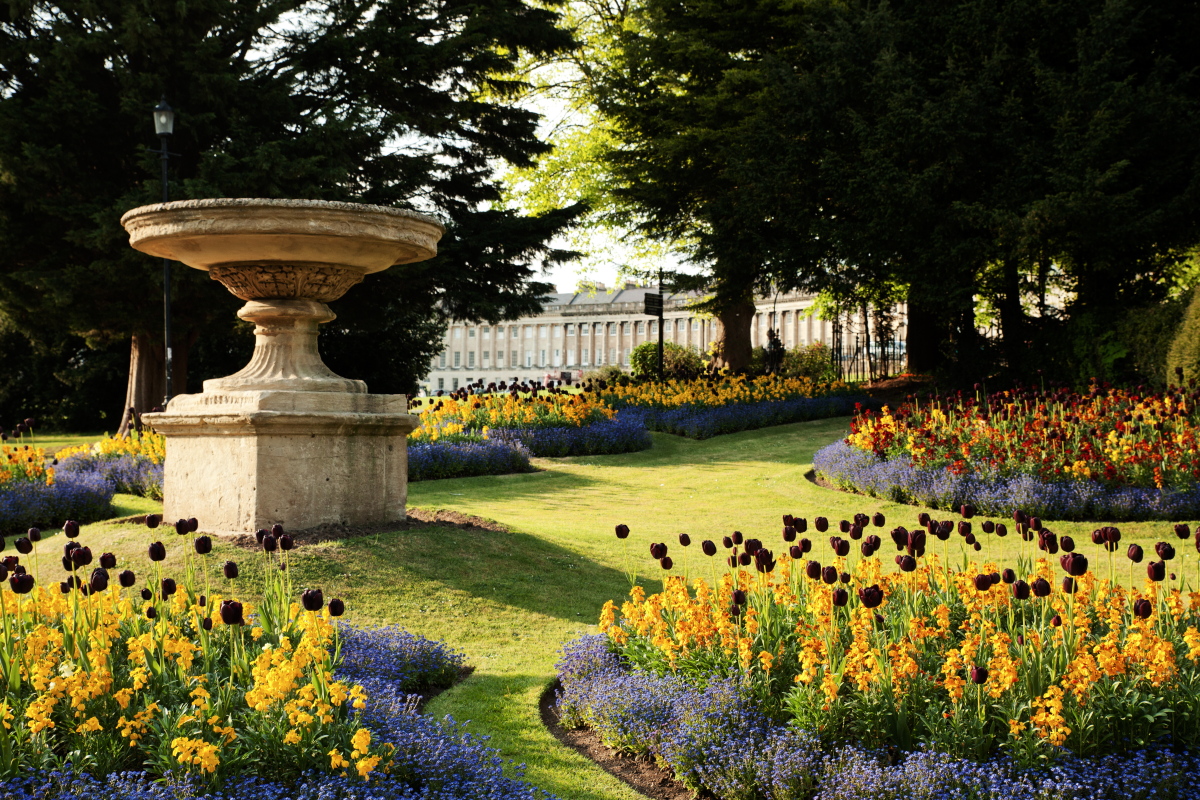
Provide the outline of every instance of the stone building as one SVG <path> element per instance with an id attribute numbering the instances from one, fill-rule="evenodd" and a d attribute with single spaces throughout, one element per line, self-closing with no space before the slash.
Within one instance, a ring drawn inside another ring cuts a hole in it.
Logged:
<path id="1" fill-rule="evenodd" d="M 550 296 L 541 314 L 493 325 L 478 325 L 452 321 L 446 332 L 443 351 L 435 358 L 421 388 L 427 393 L 453 390 L 477 381 L 489 382 L 559 379 L 564 371 L 574 377 L 600 366 L 614 364 L 628 370 L 630 351 L 640 343 L 658 340 L 657 319 L 644 313 L 644 296 L 657 290 L 626 284 L 624 289 L 606 290 L 600 286 L 595 293 L 559 293 Z M 830 343 L 834 324 L 809 312 L 815 296 L 798 293 L 759 299 L 751 333 L 753 346 L 765 345 L 768 328 L 779 330 L 786 349 L 819 341 Z M 664 302 L 664 341 L 694 347 L 703 354 L 719 337 L 720 321 L 687 309 L 696 295 L 668 294 Z"/>

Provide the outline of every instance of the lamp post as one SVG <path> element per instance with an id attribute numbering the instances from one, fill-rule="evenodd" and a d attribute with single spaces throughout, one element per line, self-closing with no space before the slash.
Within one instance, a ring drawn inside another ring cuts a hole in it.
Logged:
<path id="1" fill-rule="evenodd" d="M 169 202 L 168 165 L 169 156 L 168 141 L 173 132 L 174 113 L 164 97 L 153 111 L 153 116 L 156 133 L 159 137 L 161 146 L 159 151 L 161 168 L 162 202 Z M 165 356 L 165 396 L 163 404 L 164 410 L 173 395 L 173 360 L 171 326 L 171 261 L 163 257 L 163 293 Z"/>

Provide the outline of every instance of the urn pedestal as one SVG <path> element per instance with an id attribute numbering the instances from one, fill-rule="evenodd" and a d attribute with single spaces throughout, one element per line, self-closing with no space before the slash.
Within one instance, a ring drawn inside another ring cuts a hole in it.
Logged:
<path id="1" fill-rule="evenodd" d="M 221 199 L 167 203 L 133 209 L 121 218 L 134 248 L 206 271 L 246 303 L 237 316 L 255 323 L 255 349 L 250 364 L 232 376 L 205 381 L 202 394 L 173 397 L 164 412 L 144 415 L 146 422 L 168 439 L 164 481 L 164 518 L 197 517 L 206 531 L 252 531 L 277 522 L 297 531 L 328 523 L 364 525 L 404 519 L 407 488 L 407 434 L 418 425 L 403 395 L 371 395 L 362 381 L 341 378 L 322 362 L 317 348 L 318 325 L 336 318 L 328 306 L 369 273 L 433 257 L 443 229 L 435 220 L 410 212 L 383 207 L 313 201 Z"/>

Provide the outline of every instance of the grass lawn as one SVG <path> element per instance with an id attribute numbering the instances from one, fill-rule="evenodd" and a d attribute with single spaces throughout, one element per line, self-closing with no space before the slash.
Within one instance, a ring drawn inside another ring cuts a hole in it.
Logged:
<path id="1" fill-rule="evenodd" d="M 559 743 L 541 726 L 536 701 L 553 676 L 557 648 L 566 640 L 592 630 L 603 601 L 627 594 L 625 550 L 612 531 L 618 522 L 630 525 L 629 562 L 646 573 L 641 581 L 657 589 L 659 570 L 647 553 L 650 541 L 668 541 L 677 565 L 686 560 L 695 573 L 711 574 L 697 543 L 738 529 L 779 552 L 782 513 L 829 517 L 833 522 L 857 512 L 884 511 L 889 525 L 914 526 L 918 509 L 822 489 L 806 478 L 814 451 L 845 435 L 847 418 L 789 425 L 695 441 L 654 433 L 654 449 L 631 454 L 536 461 L 542 473 L 422 482 L 409 486 L 410 507 L 454 510 L 500 521 L 510 533 L 476 533 L 440 526 L 306 547 L 293 553 L 292 571 L 298 587 L 313 585 L 347 600 L 349 620 L 399 624 L 413 632 L 444 640 L 467 653 L 476 670 L 469 679 L 435 699 L 428 711 L 470 721 L 473 732 L 488 735 L 505 757 L 528 764 L 527 780 L 568 800 L 623 800 L 641 796 Z M 181 563 L 172 529 L 152 531 L 119 523 L 90 525 L 81 540 L 95 551 L 109 550 L 145 565 L 146 544 L 160 538 L 171 551 L 166 566 Z M 1173 538 L 1169 523 L 1122 523 L 1123 543 Z M 1102 560 L 1088 537 L 1095 524 L 1046 522 L 1056 533 L 1073 535 L 1098 571 Z M 219 542 L 213 560 L 237 559 L 252 587 L 258 556 Z M 1017 549 L 1033 547 L 1011 535 L 992 551 L 994 558 L 1014 563 Z M 121 513 L 128 516 L 157 508 L 151 501 L 121 496 Z M 676 534 L 687 531 L 695 543 L 683 559 Z M 828 556 L 827 544 L 814 538 L 817 559 Z M 884 561 L 892 555 L 885 536 Z M 1180 542 L 1181 556 L 1192 547 Z"/>
<path id="2" fill-rule="evenodd" d="M 40 434 L 35 431 L 35 435 L 22 437 L 20 441 L 23 444 L 28 444 L 45 449 L 47 455 L 52 455 L 65 448 L 83 444 L 92 444 L 104 438 L 108 434 L 99 432 L 79 434 L 55 433 Z M 11 445 L 17 442 L 11 437 L 7 443 Z"/>

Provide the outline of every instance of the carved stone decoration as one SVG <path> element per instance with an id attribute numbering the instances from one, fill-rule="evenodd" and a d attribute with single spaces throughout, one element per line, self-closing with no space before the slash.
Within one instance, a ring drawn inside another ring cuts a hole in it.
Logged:
<path id="1" fill-rule="evenodd" d="M 221 283 L 235 296 L 244 300 L 259 300 L 271 298 L 305 298 L 325 303 L 340 299 L 349 288 L 363 281 L 364 274 L 356 271 L 328 265 L 283 264 L 254 264 L 250 265 L 218 265 L 210 268 L 210 276 Z"/>
<path id="2" fill-rule="evenodd" d="M 370 273 L 433 257 L 444 229 L 435 220 L 404 210 L 355 204 L 289 200 L 221 199 L 174 202 L 132 209 L 121 218 L 135 249 L 204 270 L 247 303 L 237 315 L 255 324 L 255 348 L 250 363 L 234 375 L 204 381 L 204 393 L 172 397 L 165 412 L 142 417 L 167 438 L 163 509 L 168 518 L 195 516 L 208 531 L 251 531 L 277 522 L 297 531 L 325 524 L 375 524 L 404 519 L 407 490 L 407 435 L 418 423 L 403 395 L 369 394 L 364 382 L 336 376 L 320 359 L 317 327 L 336 318 L 328 306 Z"/>

